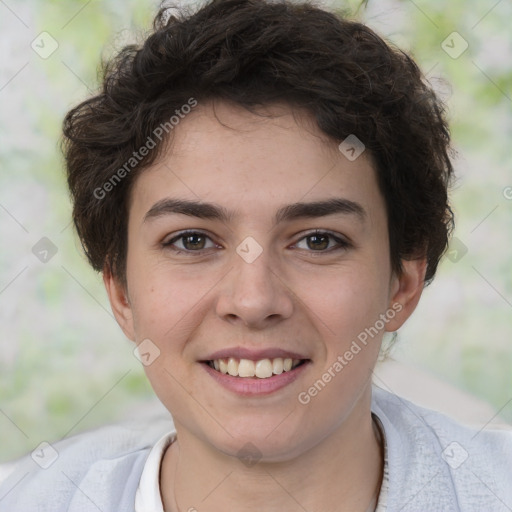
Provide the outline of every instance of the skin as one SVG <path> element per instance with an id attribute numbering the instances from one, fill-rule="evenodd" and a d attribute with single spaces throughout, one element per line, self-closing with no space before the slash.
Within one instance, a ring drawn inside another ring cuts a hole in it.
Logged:
<path id="1" fill-rule="evenodd" d="M 177 439 L 164 454 L 160 483 L 165 510 L 246 511 L 365 511 L 382 479 L 382 452 L 371 419 L 371 373 L 377 360 L 383 332 L 398 330 L 415 308 L 423 288 L 425 260 L 404 261 L 401 276 L 391 271 L 385 201 L 379 190 L 372 162 L 366 152 L 351 163 L 319 130 L 308 115 L 280 104 L 264 108 L 272 117 L 262 117 L 224 102 L 201 104 L 175 127 L 173 140 L 159 162 L 141 173 L 132 190 L 129 213 L 126 288 L 105 269 L 104 280 L 115 316 L 127 337 L 137 343 L 149 338 L 161 353 L 145 370 L 155 392 L 174 417 Z M 312 362 L 295 382 L 268 396 L 242 397 L 218 385 L 198 361 L 215 351 L 236 345 L 255 349 L 276 347 L 301 353 Z M 351 345 L 359 335 L 397 302 L 402 310 L 305 406 L 297 397 L 315 383 Z M 356 202 L 364 209 L 364 217 L 345 213 L 273 223 L 274 214 L 283 205 L 335 198 Z M 227 222 L 171 213 L 143 220 L 154 204 L 168 197 L 215 203 L 234 213 Z M 173 243 L 182 255 L 163 245 L 185 229 L 197 229 L 206 235 L 199 250 L 182 238 Z M 262 247 L 262 252 L 252 264 L 241 258 L 235 248 L 249 235 Z M 247 466 L 236 455 L 250 441 L 262 456 L 255 465 Z M 350 245 L 339 248 L 335 239 L 307 237 L 314 229 L 329 231 Z"/>

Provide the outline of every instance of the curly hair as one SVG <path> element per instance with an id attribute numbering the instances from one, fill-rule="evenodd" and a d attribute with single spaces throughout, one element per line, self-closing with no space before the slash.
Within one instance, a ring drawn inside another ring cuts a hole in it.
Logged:
<path id="1" fill-rule="evenodd" d="M 365 25 L 315 6 L 307 1 L 298 3 L 287 0 L 212 0 L 192 13 L 161 8 L 154 21 L 152 32 L 142 45 L 128 45 L 103 66 L 101 91 L 69 111 L 64 119 L 62 147 L 73 204 L 73 220 L 86 254 L 93 268 L 99 271 L 107 269 L 125 284 L 129 197 L 136 176 L 156 160 L 172 136 L 170 128 L 157 143 L 150 136 L 184 105 L 211 100 L 227 101 L 253 111 L 260 106 L 279 103 L 306 110 L 327 137 L 337 144 L 353 133 L 366 145 L 376 169 L 378 184 L 386 204 L 392 269 L 400 274 L 402 260 L 427 258 L 425 285 L 433 280 L 440 258 L 446 249 L 454 223 L 447 192 L 453 173 L 450 157 L 450 136 L 443 104 L 426 81 L 415 62 L 404 52 L 391 46 Z M 137 153 L 150 139 L 154 142 L 155 150 Z"/>

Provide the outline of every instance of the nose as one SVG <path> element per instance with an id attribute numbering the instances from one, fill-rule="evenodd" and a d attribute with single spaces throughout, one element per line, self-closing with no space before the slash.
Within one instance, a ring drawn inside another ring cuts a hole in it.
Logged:
<path id="1" fill-rule="evenodd" d="M 223 280 L 216 305 L 216 312 L 219 317 L 233 324 L 248 327 L 254 329 L 265 329 L 290 317 L 293 312 L 293 293 L 286 283 L 283 274 L 275 263 L 273 266 L 269 251 L 263 251 L 257 259 L 251 262 L 246 261 L 236 253 L 233 256 L 233 267 Z"/>

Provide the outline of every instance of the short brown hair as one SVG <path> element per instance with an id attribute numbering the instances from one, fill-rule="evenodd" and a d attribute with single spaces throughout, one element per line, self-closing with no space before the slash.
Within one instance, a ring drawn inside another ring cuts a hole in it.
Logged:
<path id="1" fill-rule="evenodd" d="M 365 25 L 324 10 L 308 2 L 298 3 L 286 0 L 212 0 L 194 12 L 169 15 L 169 10 L 161 9 L 155 19 L 153 32 L 140 46 L 128 45 L 103 66 L 102 91 L 69 111 L 63 123 L 63 149 L 73 203 L 73 219 L 84 249 L 93 268 L 100 271 L 106 267 L 125 283 L 129 197 L 136 175 L 156 160 L 165 142 L 172 136 L 172 130 L 128 172 L 120 172 L 135 152 L 146 144 L 149 136 L 193 97 L 196 101 L 219 100 L 228 101 L 249 109 L 277 102 L 304 109 L 312 115 L 321 131 L 338 144 L 352 133 L 362 141 L 375 162 L 379 186 L 386 203 L 392 268 L 399 273 L 402 259 L 427 258 L 426 284 L 432 280 L 453 228 L 453 214 L 448 203 L 447 190 L 453 171 L 449 156 L 450 139 L 443 104 L 423 78 L 415 62 L 403 52 L 392 47 Z M 112 183 L 115 174 L 121 179 Z"/>

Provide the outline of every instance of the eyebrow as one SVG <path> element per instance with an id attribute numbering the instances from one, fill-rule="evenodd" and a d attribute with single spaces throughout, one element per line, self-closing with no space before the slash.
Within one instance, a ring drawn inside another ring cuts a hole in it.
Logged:
<path id="1" fill-rule="evenodd" d="M 343 198 L 332 198 L 324 200 L 309 202 L 300 202 L 289 204 L 278 209 L 274 217 L 274 225 L 282 222 L 308 218 L 318 218 L 330 215 L 341 214 L 353 215 L 363 222 L 366 218 L 366 211 L 359 203 Z M 237 211 L 229 211 L 217 204 L 180 199 L 164 198 L 153 205 L 145 215 L 143 223 L 167 215 L 180 214 L 205 219 L 218 220 L 228 223 L 237 215 Z"/>

